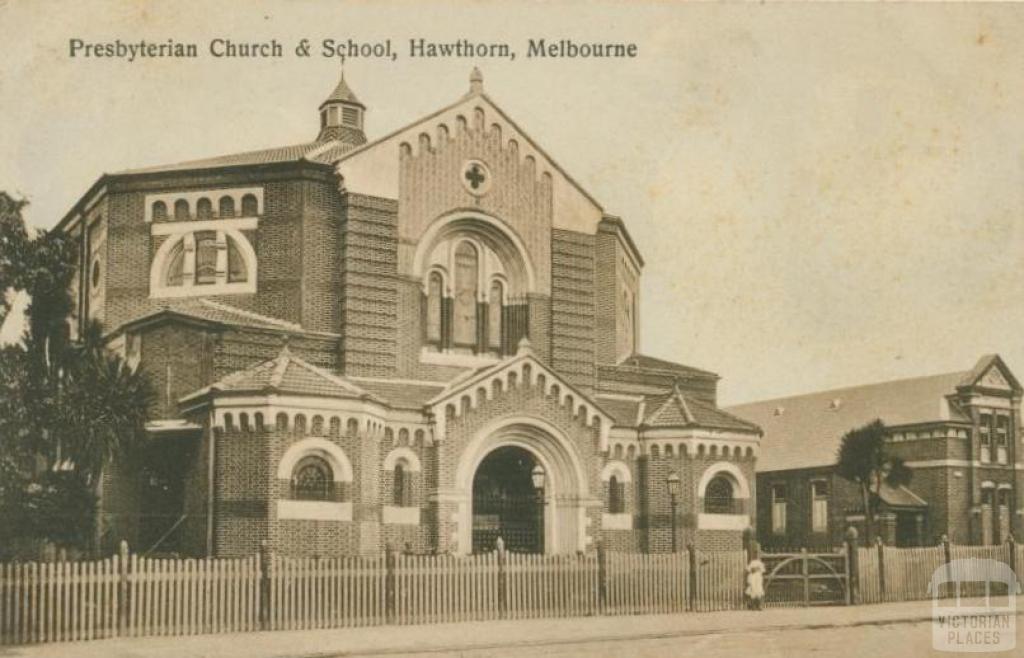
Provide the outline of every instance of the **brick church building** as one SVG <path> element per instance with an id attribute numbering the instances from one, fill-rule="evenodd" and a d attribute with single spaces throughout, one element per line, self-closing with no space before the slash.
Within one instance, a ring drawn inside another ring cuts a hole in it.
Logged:
<path id="1" fill-rule="evenodd" d="M 296 555 L 376 554 L 387 544 L 417 552 L 467 553 L 492 549 L 499 535 L 512 550 L 561 554 L 590 550 L 599 539 L 618 551 L 663 551 L 694 541 L 700 548 L 737 547 L 753 519 L 754 471 L 760 429 L 716 407 L 716 374 L 638 354 L 640 279 L 643 261 L 622 220 L 608 213 L 484 92 L 482 76 L 474 70 L 467 94 L 431 114 L 370 142 L 363 131 L 368 110 L 342 79 L 319 108 L 319 134 L 302 144 L 101 176 L 60 223 L 79 243 L 80 264 L 74 286 L 78 321 L 101 320 L 112 348 L 150 375 L 157 391 L 148 456 L 136 466 L 109 470 L 103 493 L 105 544 L 125 538 L 140 551 L 227 556 L 251 555 L 265 539 L 275 551 Z"/>

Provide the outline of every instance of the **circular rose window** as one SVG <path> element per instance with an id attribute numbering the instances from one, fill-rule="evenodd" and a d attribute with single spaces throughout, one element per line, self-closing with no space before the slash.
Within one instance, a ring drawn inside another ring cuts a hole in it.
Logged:
<path id="1" fill-rule="evenodd" d="M 463 165 L 461 175 L 462 182 L 467 191 L 476 196 L 482 196 L 490 189 L 492 176 L 487 166 L 481 160 L 469 160 Z"/>

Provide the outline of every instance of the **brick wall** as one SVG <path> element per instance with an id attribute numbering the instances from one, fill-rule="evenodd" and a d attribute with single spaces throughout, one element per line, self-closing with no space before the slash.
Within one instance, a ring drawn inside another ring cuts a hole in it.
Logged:
<path id="1" fill-rule="evenodd" d="M 552 233 L 551 366 L 571 383 L 587 392 L 592 392 L 595 385 L 595 288 L 596 279 L 595 241 L 593 236 L 557 229 Z"/>
<path id="2" fill-rule="evenodd" d="M 369 376 L 394 376 L 397 371 L 398 334 L 399 312 L 418 313 L 418 306 L 398 308 L 396 208 L 393 201 L 350 194 L 343 198 L 342 211 L 345 217 L 341 225 L 341 259 L 338 265 L 342 271 L 343 296 L 341 314 L 341 368 L 346 374 Z M 402 326 L 409 326 L 406 318 Z"/>

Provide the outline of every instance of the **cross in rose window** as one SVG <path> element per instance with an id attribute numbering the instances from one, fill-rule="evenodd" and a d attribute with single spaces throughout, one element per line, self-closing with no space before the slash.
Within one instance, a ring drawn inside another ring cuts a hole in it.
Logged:
<path id="1" fill-rule="evenodd" d="M 469 169 L 465 173 L 465 177 L 472 189 L 477 190 L 487 178 L 482 168 L 477 164 L 472 164 Z"/>

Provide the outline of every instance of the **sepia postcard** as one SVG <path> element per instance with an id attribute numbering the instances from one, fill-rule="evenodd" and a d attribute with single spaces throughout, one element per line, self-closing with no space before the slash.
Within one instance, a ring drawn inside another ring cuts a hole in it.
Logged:
<path id="1" fill-rule="evenodd" d="M 304 658 L 343 656 L 833 656 L 1022 655 L 1024 564 L 1024 4 L 617 1 L 291 1 L 0 0 L 0 657 Z"/>

